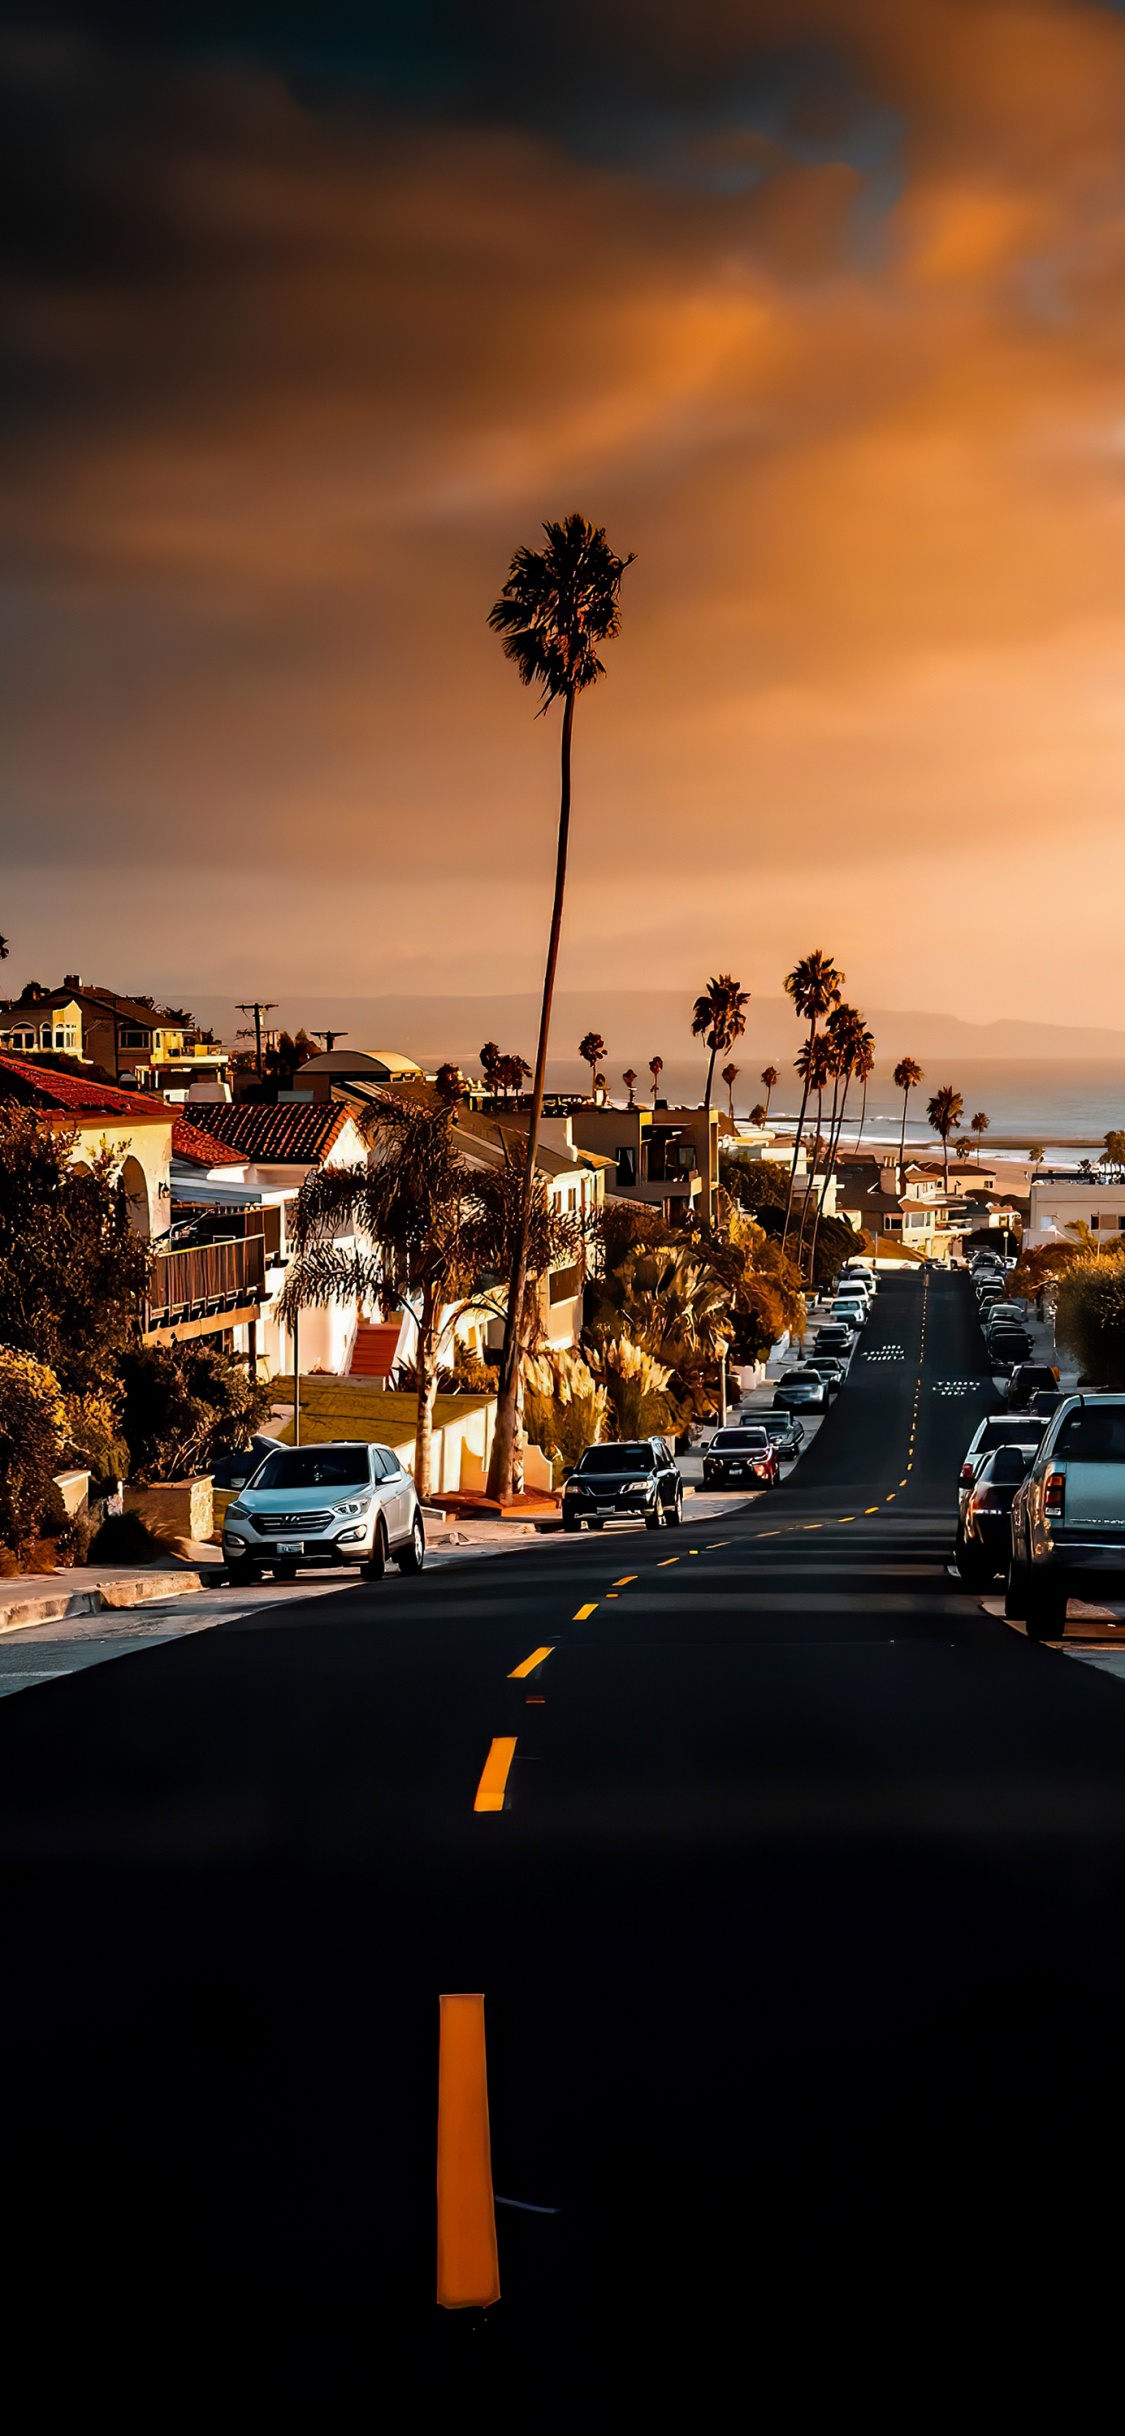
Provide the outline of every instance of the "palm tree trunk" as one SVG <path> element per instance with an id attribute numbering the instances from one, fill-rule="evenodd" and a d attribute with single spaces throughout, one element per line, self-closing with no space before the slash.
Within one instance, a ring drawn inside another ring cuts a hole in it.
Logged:
<path id="1" fill-rule="evenodd" d="M 565 695 L 560 754 L 560 804 L 554 896 L 544 980 L 537 1051 L 528 1126 L 527 1164 L 509 1287 L 494 1434 L 487 1489 L 492 1498 L 511 1496 L 518 1437 L 522 1317 L 527 1284 L 528 1238 L 545 1080 L 545 1067 L 559 947 L 566 878 L 571 804 L 571 752 L 575 697 L 572 690 Z"/>
<path id="2" fill-rule="evenodd" d="M 714 1198 L 710 1178 L 710 1156 L 711 1142 L 710 1119 L 711 1095 L 716 1058 L 719 1046 L 717 1035 L 713 1032 L 705 1089 L 704 1111 L 705 1117 L 705 1148 L 707 1167 L 707 1220 L 709 1225 L 713 1224 L 715 1216 Z"/>
<path id="3" fill-rule="evenodd" d="M 426 1504 L 432 1493 L 433 1413 L 436 1396 L 439 1331 L 435 1326 L 435 1315 L 431 1293 L 429 1288 L 424 1290 L 417 1332 L 417 1357 L 418 1379 L 414 1476 L 419 1501 Z"/>
<path id="4" fill-rule="evenodd" d="M 791 1220 L 795 1178 L 810 1088 L 809 1079 L 806 1074 L 803 1085 L 802 1096 L 793 1149 L 785 1219 L 780 1249 L 785 1252 Z M 810 1046 L 815 1033 L 815 1022 L 810 1028 Z"/>
<path id="5" fill-rule="evenodd" d="M 817 1121 L 812 1163 L 802 1209 L 797 1241 L 797 1259 L 799 1265 L 802 1257 L 811 1199 L 815 1193 L 816 1173 L 821 1146 L 823 1110 L 823 1086 L 817 1086 Z"/>
<path id="6" fill-rule="evenodd" d="M 860 1124 L 857 1135 L 856 1148 L 856 1157 L 860 1155 L 866 1115 L 866 1104 L 868 1093 L 868 1078 L 865 1074 L 863 1081 L 863 1089 Z"/>
<path id="7" fill-rule="evenodd" d="M 946 1194 L 948 1193 L 948 1131 L 942 1134 L 943 1148 L 943 1188 Z"/>
<path id="8" fill-rule="evenodd" d="M 810 1285 L 815 1284 L 815 1256 L 819 1227 L 823 1213 L 828 1184 L 833 1171 L 843 1126 L 851 1074 L 850 1069 L 845 1072 L 838 1119 L 830 1136 L 829 1149 L 821 1191 L 814 1219 L 810 1258 L 809 1279 Z"/>
<path id="9" fill-rule="evenodd" d="M 900 1140 L 900 1155 L 898 1175 L 898 1188 L 900 1195 L 904 1189 L 904 1159 L 905 1131 L 907 1119 L 907 1111 L 910 1085 L 904 1091 L 904 1104 Z"/>

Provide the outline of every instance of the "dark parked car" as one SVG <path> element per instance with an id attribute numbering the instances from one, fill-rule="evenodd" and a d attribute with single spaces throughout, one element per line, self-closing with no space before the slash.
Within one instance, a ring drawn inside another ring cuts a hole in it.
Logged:
<path id="1" fill-rule="evenodd" d="M 600 1530 L 608 1518 L 644 1519 L 647 1528 L 655 1530 L 682 1522 L 682 1484 L 676 1464 L 662 1438 L 589 1446 L 566 1481 L 563 1497 L 563 1528 L 575 1532 L 584 1524 Z"/>
<path id="2" fill-rule="evenodd" d="M 988 1416 L 980 1422 L 967 1450 L 959 1475 L 959 1514 L 963 1515 L 969 1492 L 985 1460 L 999 1446 L 1019 1444 L 1034 1453 L 1042 1438 L 1046 1423 L 1032 1414 L 1021 1416 L 1005 1414 Z"/>
<path id="3" fill-rule="evenodd" d="M 843 1322 L 831 1322 L 817 1328 L 815 1340 L 815 1351 L 817 1356 L 824 1355 L 846 1360 L 855 1341 L 854 1332 Z"/>
<path id="4" fill-rule="evenodd" d="M 716 1431 L 704 1453 L 703 1474 L 705 1483 L 717 1486 L 739 1484 L 772 1488 L 779 1484 L 780 1476 L 780 1458 L 773 1442 L 762 1425 L 730 1427 Z"/>
<path id="5" fill-rule="evenodd" d="M 1016 1365 L 1026 1363 L 1032 1351 L 1031 1339 L 1026 1330 L 1005 1324 L 989 1332 L 986 1341 L 987 1358 L 991 1371 L 995 1374 L 1013 1369 Z"/>
<path id="6" fill-rule="evenodd" d="M 961 1578 L 968 1589 L 979 1589 L 1007 1571 L 1010 1548 L 1010 1517 L 1013 1500 L 1034 1459 L 1033 1450 L 1016 1445 L 998 1447 L 983 1463 L 970 1490 L 958 1528 L 955 1546 L 956 1559 Z"/>
<path id="7" fill-rule="evenodd" d="M 837 1357 L 823 1352 L 818 1342 L 815 1352 L 807 1358 L 804 1366 L 823 1378 L 832 1396 L 838 1393 L 847 1376 L 846 1365 Z"/>
<path id="8" fill-rule="evenodd" d="M 812 1370 L 796 1369 L 780 1380 L 775 1391 L 774 1408 L 779 1411 L 797 1411 L 801 1410 L 824 1411 L 828 1407 L 829 1393 L 826 1385 Z"/>
<path id="9" fill-rule="evenodd" d="M 782 1412 L 772 1412 L 764 1415 L 763 1426 L 776 1447 L 780 1458 L 783 1462 L 795 1459 L 804 1443 L 805 1435 L 802 1423 L 796 1416 Z"/>
<path id="10" fill-rule="evenodd" d="M 1006 1401 L 1011 1411 L 1025 1411 L 1032 1408 L 1032 1398 L 1041 1392 L 1058 1392 L 1058 1371 L 1055 1366 L 1033 1361 L 1017 1363 L 1009 1380 Z"/>
<path id="11" fill-rule="evenodd" d="M 1069 1392 L 1057 1387 L 1051 1390 L 1039 1389 L 1031 1398 L 1029 1408 L 1031 1414 L 1045 1419 L 1057 1410 Z"/>

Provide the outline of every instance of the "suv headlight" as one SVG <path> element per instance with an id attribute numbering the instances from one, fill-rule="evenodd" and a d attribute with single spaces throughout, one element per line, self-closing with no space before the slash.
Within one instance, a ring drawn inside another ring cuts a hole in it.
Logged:
<path id="1" fill-rule="evenodd" d="M 335 1507 L 336 1514 L 340 1516 L 354 1516 L 367 1514 L 370 1502 L 369 1497 L 344 1501 L 339 1503 Z"/>
<path id="2" fill-rule="evenodd" d="M 240 1503 L 236 1502 L 227 1507 L 223 1523 L 232 1522 L 245 1522 L 251 1519 L 248 1509 Z"/>

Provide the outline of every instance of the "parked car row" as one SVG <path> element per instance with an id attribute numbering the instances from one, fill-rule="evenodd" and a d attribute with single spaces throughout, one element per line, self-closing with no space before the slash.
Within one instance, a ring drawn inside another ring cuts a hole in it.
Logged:
<path id="1" fill-rule="evenodd" d="M 970 1271 L 990 1368 L 994 1376 L 1004 1374 L 1027 1362 L 1032 1352 L 1031 1338 L 1027 1326 L 1025 1306 L 1007 1296 L 1007 1271 L 999 1254 L 979 1252 L 970 1264 Z"/>
<path id="2" fill-rule="evenodd" d="M 1073 1595 L 1125 1596 L 1125 1395 L 1104 1391 L 1064 1393 L 1054 1390 L 1049 1412 L 990 1416 L 977 1430 L 961 1469 L 956 1549 L 958 1569 L 967 1588 L 979 1590 L 1000 1576 L 1005 1580 L 1005 1613 L 1024 1622 L 1029 1638 L 1052 1638 L 1063 1633 L 1068 1598 Z"/>

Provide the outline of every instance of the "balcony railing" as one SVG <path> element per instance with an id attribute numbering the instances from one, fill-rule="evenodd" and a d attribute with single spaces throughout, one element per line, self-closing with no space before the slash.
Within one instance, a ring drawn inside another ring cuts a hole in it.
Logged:
<path id="1" fill-rule="evenodd" d="M 260 1234 L 241 1239 L 230 1239 L 156 1253 L 143 1325 L 146 1333 L 259 1305 L 265 1290 L 264 1240 Z"/>

